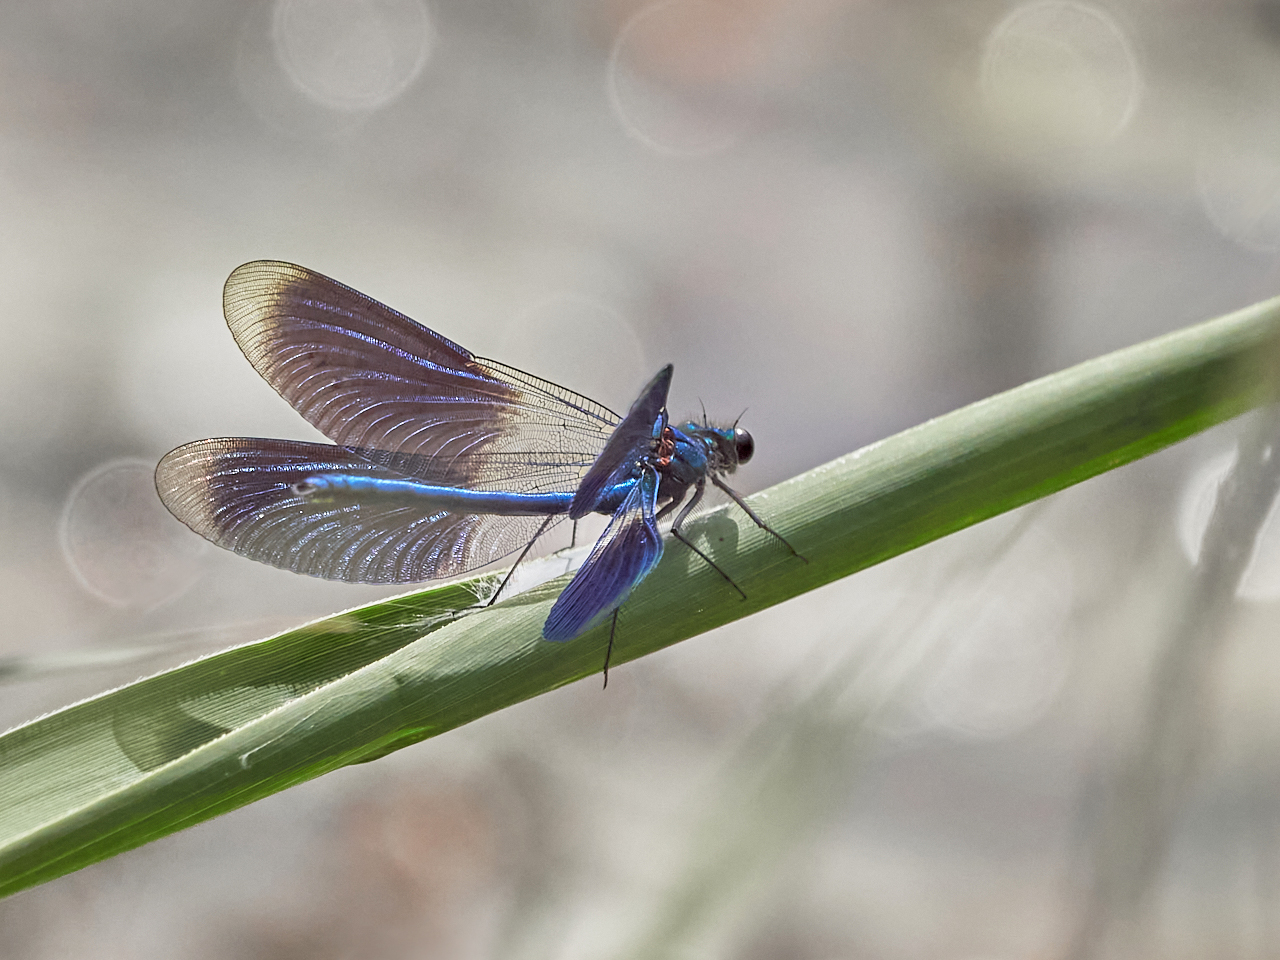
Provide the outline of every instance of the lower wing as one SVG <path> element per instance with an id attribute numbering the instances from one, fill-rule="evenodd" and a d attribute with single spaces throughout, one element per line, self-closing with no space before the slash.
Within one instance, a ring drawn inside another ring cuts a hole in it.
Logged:
<path id="1" fill-rule="evenodd" d="M 575 576 L 556 601 L 543 627 L 543 638 L 552 641 L 571 640 L 600 622 L 623 603 L 637 584 L 642 581 L 659 561 L 663 547 L 655 516 L 658 482 L 656 473 L 648 468 L 634 484 L 590 554 Z"/>
<path id="2" fill-rule="evenodd" d="M 524 547 L 548 516 L 567 511 L 569 496 L 530 507 L 529 513 L 468 513 L 466 500 L 473 492 L 429 488 L 348 448 L 324 444 L 253 438 L 223 438 L 189 443 L 168 453 L 157 466 L 156 487 L 165 506 L 188 527 L 214 543 L 249 558 L 298 573 L 353 583 L 411 583 L 462 574 Z M 315 478 L 337 481 L 338 494 L 328 490 L 317 496 Z M 439 496 L 423 496 L 423 490 L 436 490 Z"/>

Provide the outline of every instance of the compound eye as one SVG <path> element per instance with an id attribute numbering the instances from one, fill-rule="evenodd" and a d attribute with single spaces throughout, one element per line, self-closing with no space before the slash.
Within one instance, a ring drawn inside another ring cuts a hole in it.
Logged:
<path id="1" fill-rule="evenodd" d="M 754 453 L 754 440 L 747 430 L 739 428 L 734 428 L 733 436 L 737 457 L 738 463 L 746 463 L 751 459 Z"/>

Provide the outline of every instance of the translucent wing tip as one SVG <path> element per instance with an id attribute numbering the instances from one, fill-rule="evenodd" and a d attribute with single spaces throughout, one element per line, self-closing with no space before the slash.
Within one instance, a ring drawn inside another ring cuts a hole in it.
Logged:
<path id="1" fill-rule="evenodd" d="M 268 260 L 255 260 L 240 265 L 231 272 L 224 285 L 223 296 L 224 310 L 242 301 L 245 290 L 267 284 L 277 283 L 306 276 L 314 275 L 314 271 L 286 261 Z"/>
<path id="2" fill-rule="evenodd" d="M 228 277 L 223 287 L 223 309 L 225 320 L 242 349 L 246 348 L 245 337 L 261 319 L 262 307 L 272 302 L 284 289 L 309 279 L 324 283 L 337 283 L 329 278 L 301 266 L 283 261 L 258 260 L 243 264 L 234 269 Z"/>
<path id="3" fill-rule="evenodd" d="M 156 490 L 164 506 L 179 520 L 195 532 L 208 539 L 217 542 L 213 500 L 209 497 L 207 482 L 203 482 L 211 473 L 230 441 L 214 439 L 188 443 L 169 452 L 159 461 L 155 473 Z"/>

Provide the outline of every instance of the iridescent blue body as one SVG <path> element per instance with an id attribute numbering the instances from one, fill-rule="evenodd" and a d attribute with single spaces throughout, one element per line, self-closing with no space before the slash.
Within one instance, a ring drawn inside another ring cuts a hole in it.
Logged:
<path id="1" fill-rule="evenodd" d="M 303 267 L 261 260 L 234 270 L 224 289 L 224 310 L 234 338 L 258 373 L 334 444 L 248 438 L 211 439 L 184 445 L 164 456 L 156 470 L 157 490 L 171 512 L 203 537 L 242 555 L 300 573 L 349 582 L 410 583 L 459 574 L 531 545 L 554 521 L 600 513 L 613 519 L 553 608 L 542 630 L 546 640 L 570 640 L 614 613 L 662 557 L 659 521 L 678 509 L 671 532 L 725 575 L 684 537 L 680 527 L 709 482 L 728 492 L 763 529 L 769 529 L 721 479 L 752 456 L 754 442 L 744 429 L 691 422 L 671 427 L 665 406 L 673 367 L 659 370 L 623 418 L 582 395 L 472 353 L 363 294 Z"/>

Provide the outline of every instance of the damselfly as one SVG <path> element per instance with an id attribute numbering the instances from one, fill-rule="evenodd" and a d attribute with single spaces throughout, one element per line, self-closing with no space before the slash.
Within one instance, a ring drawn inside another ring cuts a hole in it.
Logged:
<path id="1" fill-rule="evenodd" d="M 585 396 L 500 363 L 480 357 L 390 308 L 315 271 L 282 262 L 256 261 L 235 269 L 224 288 L 224 313 L 235 340 L 259 374 L 334 444 L 247 438 L 210 439 L 187 444 L 167 453 L 156 469 L 157 490 L 168 509 L 195 532 L 238 554 L 295 572 L 355 583 L 411 583 L 460 574 L 523 548 L 517 563 L 556 520 L 605 513 L 611 521 L 543 624 L 544 639 L 565 642 L 613 616 L 605 667 L 605 682 L 619 607 L 659 561 L 664 547 L 658 523 L 675 512 L 671 533 L 742 593 L 730 577 L 686 536 L 682 526 L 710 483 L 724 491 L 762 528 L 788 546 L 723 480 L 754 453 L 754 440 L 744 428 L 693 422 L 672 426 L 665 406 L 674 367 L 667 365 L 655 375 L 623 417 Z"/>

